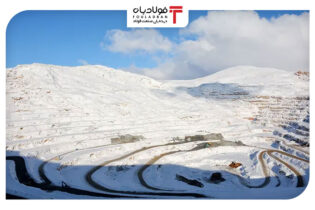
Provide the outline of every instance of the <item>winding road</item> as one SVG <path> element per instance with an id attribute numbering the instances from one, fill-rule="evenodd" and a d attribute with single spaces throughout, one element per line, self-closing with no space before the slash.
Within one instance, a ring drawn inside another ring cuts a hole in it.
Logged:
<path id="1" fill-rule="evenodd" d="M 44 169 L 45 165 L 51 161 L 57 158 L 60 159 L 61 156 L 63 156 L 74 153 L 75 152 L 87 150 L 93 149 L 100 148 L 112 145 L 113 144 L 104 144 L 106 145 L 102 145 L 80 149 L 71 150 L 67 152 L 60 154 L 51 158 L 46 161 L 43 162 L 39 167 L 38 171 L 41 178 L 44 182 L 46 184 L 51 184 L 51 182 L 45 174 Z"/>
<path id="2" fill-rule="evenodd" d="M 14 161 L 15 165 L 16 174 L 19 182 L 24 185 L 31 187 L 39 188 L 46 191 L 57 191 L 64 192 L 77 195 L 84 195 L 96 197 L 116 198 L 127 197 L 131 197 L 129 196 L 117 195 L 101 193 L 88 191 L 80 189 L 69 187 L 62 187 L 54 185 L 50 183 L 37 183 L 29 174 L 26 167 L 25 161 L 22 157 L 18 156 L 8 156 L 7 155 L 6 160 Z"/>
<path id="3" fill-rule="evenodd" d="M 295 187 L 302 187 L 304 186 L 304 182 L 301 174 L 292 166 L 286 162 L 282 160 L 278 157 L 272 154 L 275 153 L 279 153 L 286 156 L 299 160 L 304 162 L 309 163 L 309 161 L 299 157 L 292 155 L 288 153 L 282 152 L 284 151 L 274 150 L 266 150 L 268 151 L 263 151 L 265 152 L 271 157 L 278 161 L 284 165 L 292 171 L 297 177 L 297 186 Z"/>
<path id="4" fill-rule="evenodd" d="M 162 196 L 160 195 L 169 196 L 180 196 L 196 197 L 200 198 L 205 197 L 209 197 L 202 194 L 194 193 L 179 193 L 173 192 L 175 193 L 163 192 L 157 192 L 159 193 L 154 192 L 150 192 L 132 191 L 126 191 L 111 189 L 104 186 L 98 183 L 93 180 L 92 176 L 96 171 L 105 166 L 113 162 L 121 160 L 133 155 L 141 152 L 146 150 L 158 147 L 174 145 L 189 143 L 191 142 L 174 142 L 172 143 L 162 144 L 145 147 L 142 148 L 129 153 L 117 158 L 110 160 L 106 161 L 92 169 L 86 174 L 85 178 L 88 183 L 95 188 L 102 191 L 113 193 L 125 194 L 144 195 L 153 195 Z M 175 153 L 174 151 L 170 153 Z"/>
<path id="5" fill-rule="evenodd" d="M 147 188 L 152 190 L 156 190 L 171 191 L 171 190 L 157 188 L 149 185 L 145 180 L 143 176 L 143 174 L 145 170 L 156 162 L 163 157 L 165 157 L 165 156 L 181 152 L 188 152 L 200 150 L 205 148 L 200 147 L 196 147 L 189 150 L 180 150 L 172 151 L 160 154 L 160 155 L 154 157 L 150 160 L 143 166 L 140 168 L 137 174 L 139 180 L 142 185 L 143 186 Z"/>
<path id="6" fill-rule="evenodd" d="M 192 142 L 171 142 L 173 143 L 160 144 L 141 148 L 111 160 L 108 160 L 90 170 L 85 176 L 85 180 L 93 187 L 98 190 L 106 192 L 104 193 L 89 191 L 75 188 L 68 186 L 57 186 L 52 183 L 45 174 L 44 168 L 47 163 L 55 158 L 76 152 L 109 146 L 109 144 L 91 147 L 78 150 L 78 149 L 69 151 L 58 155 L 42 163 L 39 168 L 39 175 L 43 181 L 42 183 L 38 183 L 29 175 L 23 158 L 19 156 L 7 156 L 6 159 L 10 161 L 14 161 L 17 177 L 20 183 L 27 186 L 39 188 L 46 191 L 59 191 L 79 195 L 84 195 L 97 197 L 118 198 L 134 198 L 139 197 L 146 198 L 147 196 L 190 197 L 200 198 L 211 197 L 202 194 L 196 193 L 183 192 L 157 188 L 149 185 L 145 180 L 143 176 L 144 171 L 160 159 L 165 156 L 181 152 L 188 152 L 203 149 L 197 147 L 187 150 L 178 150 L 166 152 L 156 156 L 151 159 L 143 166 L 138 170 L 137 175 L 141 185 L 150 190 L 157 191 L 160 192 L 144 191 L 127 191 L 111 189 L 100 184 L 94 181 L 92 177 L 95 172 L 101 168 L 114 162 L 124 159 L 133 155 L 153 148 L 167 146 L 183 144 Z M 295 168 L 288 163 L 273 154 L 276 153 L 308 163 L 310 161 L 279 150 L 269 149 L 265 149 L 259 153 L 258 157 L 265 179 L 263 183 L 259 185 L 251 185 L 247 183 L 243 177 L 237 175 L 241 184 L 249 188 L 261 188 L 267 186 L 270 182 L 270 170 L 266 164 L 264 158 L 265 153 L 282 164 L 292 171 L 297 177 L 297 187 L 304 187 L 304 182 L 302 176 Z M 166 192 L 171 191 L 173 192 Z"/>
<path id="7" fill-rule="evenodd" d="M 297 177 L 298 182 L 296 187 L 303 187 L 304 185 L 303 179 L 301 174 L 292 166 L 286 162 L 272 154 L 275 153 L 279 153 L 286 156 L 299 160 L 304 162 L 309 163 L 309 161 L 304 159 L 290 154 L 279 150 L 268 149 L 270 150 L 265 150 L 259 153 L 258 159 L 260 163 L 262 171 L 265 177 L 265 179 L 263 183 L 259 185 L 251 185 L 246 182 L 242 177 L 238 176 L 241 183 L 245 186 L 249 188 L 261 188 L 267 186 L 270 182 L 270 170 L 266 164 L 264 160 L 264 155 L 267 154 L 274 159 L 278 161 L 284 165 L 292 171 Z"/>

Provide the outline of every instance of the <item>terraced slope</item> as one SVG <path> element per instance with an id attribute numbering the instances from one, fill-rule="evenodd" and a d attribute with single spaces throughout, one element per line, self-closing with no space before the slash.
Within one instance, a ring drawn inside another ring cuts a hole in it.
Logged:
<path id="1" fill-rule="evenodd" d="M 291 198 L 302 192 L 308 182 L 309 138 L 309 104 L 307 75 L 295 74 L 281 70 L 241 66 L 228 69 L 206 77 L 188 81 L 156 81 L 147 77 L 99 66 L 66 67 L 40 64 L 18 66 L 7 70 L 7 134 L 6 138 L 7 160 L 7 194 L 29 198 L 113 198 L 122 197 L 167 198 Z M 241 163 L 239 167 L 233 168 L 229 166 L 233 162 Z"/>

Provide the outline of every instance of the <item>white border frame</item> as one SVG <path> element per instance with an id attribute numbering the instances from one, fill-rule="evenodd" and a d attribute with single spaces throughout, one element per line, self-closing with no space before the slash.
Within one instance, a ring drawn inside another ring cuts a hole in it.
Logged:
<path id="1" fill-rule="evenodd" d="M 6 108 L 5 99 L 6 57 L 5 59 L 6 50 L 5 46 L 6 40 L 6 28 L 8 23 L 13 16 L 18 13 L 25 10 L 123 10 L 136 4 L 152 2 L 153 4 L 164 3 L 171 4 L 178 1 L 171 0 L 167 1 L 163 0 L 156 1 L 150 0 L 143 0 L 139 1 L 129 0 L 102 1 L 92 0 L 85 1 L 81 0 L 57 0 L 51 1 L 27 0 L 2 0 L 0 8 L 0 25 L 1 39 L 0 46 L 1 50 L 0 67 L 1 65 L 0 76 L 1 80 L 0 84 L 1 94 L 0 102 L 1 110 L 1 118 L 0 133 L 2 138 L 0 141 L 1 162 L 0 167 L 0 178 L 1 184 L 0 188 L 1 202 L 1 209 L 41 209 L 70 208 L 74 209 L 121 208 L 128 209 L 132 208 L 141 209 L 158 209 L 167 208 L 188 209 L 205 208 L 220 209 L 224 208 L 235 209 L 283 209 L 303 209 L 312 206 L 314 197 L 310 192 L 315 191 L 313 171 L 314 165 L 312 160 L 311 162 L 310 171 L 310 181 L 308 186 L 304 192 L 296 198 L 289 200 L 196 200 L 118 200 L 87 201 L 85 200 L 60 201 L 55 200 L 51 201 L 36 201 L 32 200 L 24 201 L 5 201 L 5 152 Z M 210 1 L 194 0 L 190 1 L 186 0 L 182 0 L 180 3 L 191 10 L 310 10 L 310 70 L 313 66 L 311 61 L 314 60 L 314 49 L 311 37 L 315 34 L 313 25 L 314 21 L 312 1 L 306 0 L 266 0 L 262 1 L 246 0 L 214 0 Z M 313 112 L 313 101 L 314 91 L 310 91 L 310 112 Z M 310 140 L 313 136 L 314 128 L 311 117 L 311 126 Z M 315 84 L 310 82 L 310 90 L 314 89 Z M 311 146 L 311 159 L 314 152 L 313 146 Z M 312 71 L 310 75 L 312 82 L 314 80 Z"/>

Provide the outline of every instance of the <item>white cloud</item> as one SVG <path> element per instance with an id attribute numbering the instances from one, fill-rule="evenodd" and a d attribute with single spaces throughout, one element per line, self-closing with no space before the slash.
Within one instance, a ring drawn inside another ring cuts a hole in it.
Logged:
<path id="1" fill-rule="evenodd" d="M 186 40 L 179 44 L 175 52 L 174 57 L 152 71 L 159 71 L 146 73 L 150 76 L 155 76 L 160 79 L 167 79 L 171 78 L 182 79 L 187 79 L 207 75 L 231 66 L 242 65 L 249 65 L 278 68 L 290 71 L 296 71 L 300 69 L 309 71 L 309 16 L 307 13 L 300 15 L 284 15 L 277 18 L 273 18 L 269 20 L 259 17 L 257 13 L 252 11 L 219 11 L 217 12 L 209 12 L 207 16 L 201 17 L 190 24 L 188 28 L 182 30 L 181 36 L 195 36 L 196 40 Z"/>
<path id="2" fill-rule="evenodd" d="M 186 28 L 181 30 L 180 34 L 182 42 L 178 44 L 173 44 L 166 38 L 154 30 L 135 30 L 127 32 L 117 30 L 111 32 L 110 37 L 112 44 L 108 47 L 113 51 L 127 53 L 137 50 L 142 50 L 152 52 L 157 50 L 168 51 L 172 53 L 171 57 L 164 59 L 156 68 L 150 69 L 138 69 L 138 72 L 158 79 L 190 79 L 204 76 L 229 67 L 240 65 L 250 65 L 262 67 L 272 67 L 292 71 L 309 71 L 309 14 L 305 13 L 300 15 L 284 15 L 270 19 L 260 18 L 256 12 L 252 11 L 211 11 L 205 16 L 199 18 L 194 21 Z M 137 68 L 133 67 L 132 71 L 136 72 Z"/>
<path id="3" fill-rule="evenodd" d="M 127 31 L 117 30 L 112 30 L 107 33 L 105 38 L 110 41 L 109 45 L 104 42 L 101 43 L 101 46 L 108 50 L 115 52 L 127 53 L 131 53 L 141 51 L 152 53 L 160 51 L 165 52 L 170 51 L 172 47 L 172 43 L 165 37 L 161 35 L 158 31 L 151 29 L 140 29 L 136 30 Z"/>
<path id="4" fill-rule="evenodd" d="M 78 62 L 82 65 L 88 65 L 88 62 L 87 61 L 83 59 L 79 59 Z"/>

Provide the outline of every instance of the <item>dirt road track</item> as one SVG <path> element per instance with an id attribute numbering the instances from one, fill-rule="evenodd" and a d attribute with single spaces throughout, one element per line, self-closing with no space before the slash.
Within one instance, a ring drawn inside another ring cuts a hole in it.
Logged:
<path id="1" fill-rule="evenodd" d="M 295 187 L 303 187 L 304 185 L 303 179 L 301 174 L 292 166 L 286 162 L 277 157 L 278 156 L 273 155 L 273 153 L 279 153 L 286 156 L 299 160 L 304 162 L 309 163 L 309 161 L 304 159 L 290 154 L 279 150 L 265 150 L 260 153 L 258 159 L 261 164 L 262 169 L 265 176 L 265 180 L 264 183 L 256 187 L 262 187 L 267 185 L 270 181 L 270 177 L 269 170 L 265 163 L 263 156 L 267 153 L 269 156 L 278 161 L 284 165 L 292 171 L 297 177 L 297 186 Z"/>
<path id="2" fill-rule="evenodd" d="M 30 186 L 42 189 L 48 191 L 60 191 L 80 195 L 86 195 L 100 197 L 107 197 L 111 198 L 120 197 L 136 197 L 139 195 L 148 195 L 163 196 L 206 197 L 205 195 L 194 193 L 183 193 L 175 192 L 171 193 L 167 192 L 150 192 L 128 191 L 121 191 L 107 188 L 93 181 L 92 176 L 99 169 L 113 162 L 120 160 L 149 149 L 157 147 L 191 143 L 189 142 L 175 142 L 171 143 L 150 146 L 148 147 L 144 147 L 124 155 L 118 158 L 107 161 L 100 165 L 92 169 L 86 174 L 85 179 L 90 185 L 99 190 L 116 194 L 110 194 L 93 192 L 69 187 L 54 186 L 44 173 L 44 166 L 50 161 L 46 161 L 40 165 L 39 170 L 40 177 L 45 182 L 41 183 L 38 183 L 31 178 L 27 171 L 24 159 L 18 156 L 8 156 L 6 160 L 11 160 L 15 162 L 15 166 L 16 172 L 19 182 L 27 186 Z M 303 187 L 304 184 L 302 176 L 293 166 L 277 157 L 272 153 L 278 153 L 304 162 L 309 163 L 309 161 L 304 159 L 279 150 L 265 150 L 259 153 L 258 159 L 261 164 L 261 166 L 265 179 L 262 184 L 255 186 L 250 185 L 244 181 L 242 177 L 239 177 L 242 184 L 250 188 L 260 188 L 264 187 L 270 183 L 270 175 L 269 170 L 263 158 L 266 153 L 272 158 L 289 168 L 297 177 L 297 187 Z M 145 187 L 152 190 L 169 191 L 167 190 L 161 189 L 148 185 L 143 178 L 143 172 L 151 165 L 164 156 L 180 152 L 184 152 L 193 151 L 194 149 L 190 150 L 186 150 L 182 151 L 180 150 L 164 153 L 157 156 L 148 161 L 138 172 L 138 177 L 141 184 Z M 59 155 L 50 159 L 51 160 L 57 157 L 83 150 L 103 147 L 108 146 L 108 144 L 94 147 L 86 148 L 79 150 L 73 150 Z M 121 195 L 123 194 L 130 194 L 128 195 Z M 305 151 L 301 151 L 307 153 Z"/>
<path id="3" fill-rule="evenodd" d="M 297 177 L 297 186 L 295 187 L 302 187 L 304 186 L 304 182 L 301 174 L 292 166 L 286 162 L 282 160 L 276 156 L 271 153 L 279 153 L 286 156 L 297 159 L 298 160 L 308 163 L 309 163 L 309 161 L 287 153 L 281 151 L 275 150 L 268 150 L 267 153 L 268 155 L 281 163 L 291 170 Z"/>
<path id="4" fill-rule="evenodd" d="M 46 184 L 51 184 L 51 182 L 45 174 L 44 169 L 45 165 L 51 161 L 62 156 L 66 156 L 65 155 L 80 151 L 82 151 L 90 149 L 94 149 L 104 147 L 111 145 L 113 144 L 104 144 L 106 145 L 102 145 L 91 147 L 86 148 L 82 149 L 77 149 L 66 152 L 53 157 L 48 160 L 43 162 L 39 167 L 38 171 L 41 178 L 44 182 Z"/>
<path id="5" fill-rule="evenodd" d="M 173 142 L 175 143 L 171 143 L 156 145 L 151 146 L 142 148 L 129 153 L 115 159 L 110 160 L 106 161 L 100 165 L 97 166 L 92 169 L 86 174 L 85 178 L 88 183 L 95 188 L 102 191 L 113 193 L 124 194 L 141 195 L 145 195 L 166 196 L 187 197 L 195 197 L 202 198 L 209 197 L 202 194 L 194 193 L 181 193 L 157 192 L 150 192 L 132 191 L 128 191 L 116 190 L 108 188 L 96 182 L 92 179 L 92 175 L 98 170 L 103 167 L 113 162 L 124 159 L 128 157 L 143 151 L 154 148 L 163 146 L 176 145 L 180 144 L 189 143 L 190 142 Z"/>
<path id="6" fill-rule="evenodd" d="M 142 185 L 143 186 L 149 189 L 154 190 L 158 190 L 169 191 L 169 190 L 153 187 L 146 183 L 145 178 L 144 180 L 143 174 L 146 169 L 152 165 L 157 161 L 163 157 L 180 152 L 188 152 L 200 150 L 206 148 L 200 147 L 196 147 L 189 150 L 180 150 L 163 153 L 157 156 L 156 156 L 150 160 L 142 167 L 140 169 L 137 174 L 139 180 Z"/>
<path id="7" fill-rule="evenodd" d="M 180 152 L 182 152 L 179 150 L 177 151 L 173 151 L 161 154 L 157 156 L 156 156 L 150 160 L 142 167 L 140 169 L 137 174 L 139 180 L 142 186 L 143 186 L 149 189 L 154 190 L 158 190 L 169 191 L 169 190 L 153 187 L 146 183 L 145 179 L 143 177 L 143 173 L 144 171 L 158 160 L 163 157 L 168 155 L 173 154 Z"/>

